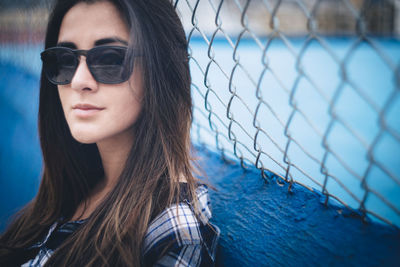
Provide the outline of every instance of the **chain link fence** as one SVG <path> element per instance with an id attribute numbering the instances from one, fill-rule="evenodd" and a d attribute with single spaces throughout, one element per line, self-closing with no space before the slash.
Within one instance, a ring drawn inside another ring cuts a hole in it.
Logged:
<path id="1" fill-rule="evenodd" d="M 239 159 L 243 167 L 253 165 L 259 169 L 265 181 L 289 182 L 289 191 L 293 182 L 323 193 L 325 204 L 332 199 L 357 210 L 363 219 L 377 219 L 398 227 L 400 222 L 400 43 L 398 39 L 400 28 L 400 1 L 334 0 L 319 1 L 315 0 L 174 0 L 174 4 L 183 22 L 189 40 L 194 104 L 194 118 L 192 136 L 195 143 L 206 145 L 219 151 L 226 160 Z"/>

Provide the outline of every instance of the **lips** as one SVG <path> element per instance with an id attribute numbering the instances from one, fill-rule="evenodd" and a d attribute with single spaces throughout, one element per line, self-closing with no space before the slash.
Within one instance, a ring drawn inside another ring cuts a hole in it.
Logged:
<path id="1" fill-rule="evenodd" d="M 95 115 L 101 111 L 105 109 L 104 108 L 89 104 L 77 104 L 72 107 L 73 109 L 74 114 L 79 117 L 86 118 Z"/>
<path id="2" fill-rule="evenodd" d="M 94 105 L 88 104 L 78 104 L 74 106 L 73 105 L 73 109 L 77 109 L 86 110 L 95 109 L 100 110 L 105 109 Z"/>

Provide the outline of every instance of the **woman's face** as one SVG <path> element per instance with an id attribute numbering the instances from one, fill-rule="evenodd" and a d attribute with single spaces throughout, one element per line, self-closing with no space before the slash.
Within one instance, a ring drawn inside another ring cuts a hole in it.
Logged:
<path id="1" fill-rule="evenodd" d="M 121 137 L 125 139 L 133 135 L 132 127 L 139 115 L 142 105 L 141 101 L 143 93 L 142 80 L 142 73 L 139 65 L 135 64 L 133 73 L 128 81 L 118 84 L 105 84 L 97 82 L 91 74 L 86 64 L 86 57 L 81 55 L 79 65 L 70 84 L 57 86 L 64 113 L 72 135 L 80 143 L 96 143 L 113 138 Z M 93 4 L 79 3 L 67 12 L 61 24 L 58 41 L 58 45 L 65 46 L 75 49 L 81 49 L 88 50 L 99 45 L 112 45 L 125 46 L 129 39 L 129 31 L 127 26 L 121 18 L 119 11 L 109 2 L 98 2 Z"/>

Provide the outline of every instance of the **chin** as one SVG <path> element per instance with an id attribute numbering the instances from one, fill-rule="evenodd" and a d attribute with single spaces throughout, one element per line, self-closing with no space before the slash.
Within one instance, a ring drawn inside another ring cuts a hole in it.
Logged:
<path id="1" fill-rule="evenodd" d="M 84 144 L 90 144 L 95 143 L 100 139 L 98 138 L 92 134 L 86 133 L 72 133 L 72 137 L 78 142 Z"/>
<path id="2" fill-rule="evenodd" d="M 85 144 L 91 144 L 96 143 L 96 140 L 94 140 L 90 138 L 75 138 L 74 136 L 74 139 L 80 143 Z"/>

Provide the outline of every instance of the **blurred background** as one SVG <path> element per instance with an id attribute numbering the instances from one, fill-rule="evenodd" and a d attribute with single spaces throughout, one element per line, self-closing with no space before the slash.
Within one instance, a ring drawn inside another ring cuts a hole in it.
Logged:
<path id="1" fill-rule="evenodd" d="M 195 145 L 218 153 L 225 159 L 258 169 L 262 178 L 266 180 L 273 176 L 290 184 L 298 184 L 311 191 L 319 191 L 328 200 L 357 210 L 362 218 L 400 227 L 400 1 L 391 0 L 192 0 L 173 1 L 182 20 L 190 45 L 193 102 L 195 106 L 192 139 Z M 0 230 L 4 229 L 9 216 L 34 197 L 39 185 L 42 164 L 37 131 L 38 92 L 41 63 L 39 54 L 42 50 L 46 24 L 52 1 L 22 1 L 0 0 L 0 181 Z"/>

